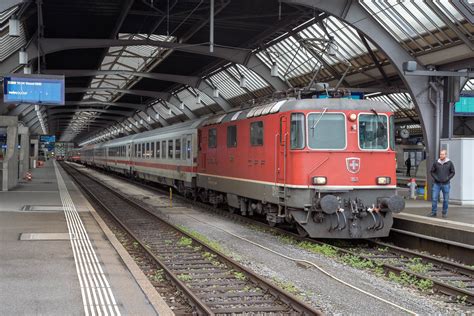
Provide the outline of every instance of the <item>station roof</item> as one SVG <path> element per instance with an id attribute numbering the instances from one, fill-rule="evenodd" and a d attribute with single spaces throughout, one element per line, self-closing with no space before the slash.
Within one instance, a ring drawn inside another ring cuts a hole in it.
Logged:
<path id="1" fill-rule="evenodd" d="M 287 89 L 306 87 L 315 82 L 325 82 L 355 91 L 365 91 L 368 98 L 386 102 L 396 112 L 398 121 L 416 126 L 419 122 L 412 100 L 397 72 L 378 43 L 369 39 L 348 24 L 323 12 L 284 2 L 240 0 L 215 0 L 215 53 L 209 53 L 209 1 L 186 0 L 182 1 L 116 0 L 49 0 L 40 5 L 26 1 L 5 9 L 0 15 L 0 73 L 23 70 L 18 64 L 17 50 L 34 44 L 44 50 L 52 43 L 66 48 L 46 54 L 38 61 L 33 58 L 30 66 L 34 73 L 40 67 L 41 73 L 66 74 L 66 106 L 42 107 L 36 111 L 30 106 L 19 105 L 15 107 L 0 106 L 0 112 L 19 115 L 21 120 L 40 133 L 57 134 L 62 141 L 73 141 L 83 144 L 135 133 L 243 106 L 250 106 L 281 91 L 282 86 Z M 383 2 L 364 0 L 357 4 L 367 12 L 422 66 L 433 65 L 442 70 L 457 70 L 474 65 L 472 54 L 474 27 L 460 7 L 448 1 L 407 2 L 393 1 Z M 8 36 L 8 20 L 15 15 L 21 20 L 20 37 Z M 109 45 L 90 44 L 92 39 L 119 39 Z M 474 81 L 470 80 L 464 84 L 464 90 L 474 90 Z M 269 72 L 275 63 L 278 73 L 265 77 L 262 73 Z M 203 48 L 199 54 L 189 50 Z M 155 45 L 159 41 L 170 45 Z"/>

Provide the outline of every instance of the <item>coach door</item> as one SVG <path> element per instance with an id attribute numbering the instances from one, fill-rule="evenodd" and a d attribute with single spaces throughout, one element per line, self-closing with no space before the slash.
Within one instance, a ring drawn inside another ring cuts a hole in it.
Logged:
<path id="1" fill-rule="evenodd" d="M 276 175 L 277 182 L 285 184 L 286 182 L 287 145 L 288 134 L 287 127 L 287 120 L 286 116 L 280 116 L 280 125 L 279 132 L 276 136 L 276 141 L 275 139 L 276 144 L 277 158 L 276 171 L 277 177 Z"/>

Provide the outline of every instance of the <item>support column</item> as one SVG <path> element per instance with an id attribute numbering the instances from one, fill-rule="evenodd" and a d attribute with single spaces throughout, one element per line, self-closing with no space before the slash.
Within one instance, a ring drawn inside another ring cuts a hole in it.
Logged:
<path id="1" fill-rule="evenodd" d="M 38 160 L 39 150 L 39 139 L 31 139 L 30 142 L 30 169 L 36 168 L 36 164 Z"/>
<path id="2" fill-rule="evenodd" d="M 19 178 L 20 178 L 24 177 L 25 173 L 30 169 L 29 156 L 30 156 L 29 133 L 29 129 L 21 124 L 20 123 L 18 127 L 19 143 L 20 147 L 19 152 Z"/>
<path id="3" fill-rule="evenodd" d="M 0 116 L 0 127 L 7 127 L 7 145 L 6 152 L 1 168 L 2 172 L 1 173 L 2 177 L 1 181 L 2 185 L 2 191 L 7 191 L 17 185 L 18 181 L 18 152 L 17 148 L 18 140 L 18 118 L 15 116 Z"/>

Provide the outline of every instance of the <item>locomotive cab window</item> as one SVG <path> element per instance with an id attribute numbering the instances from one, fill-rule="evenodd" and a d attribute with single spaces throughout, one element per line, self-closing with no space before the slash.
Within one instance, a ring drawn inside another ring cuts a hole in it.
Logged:
<path id="1" fill-rule="evenodd" d="M 263 121 L 259 121 L 255 122 L 250 123 L 250 140 L 251 146 L 263 146 L 263 140 L 264 134 L 263 125 Z"/>
<path id="2" fill-rule="evenodd" d="M 212 128 L 208 130 L 208 148 L 216 148 L 217 146 L 217 130 L 216 128 Z"/>
<path id="3" fill-rule="evenodd" d="M 305 146 L 305 138 L 304 134 L 305 124 L 305 117 L 303 113 L 292 113 L 291 115 L 290 138 L 291 149 L 303 149 Z"/>
<path id="4" fill-rule="evenodd" d="M 346 126 L 345 117 L 343 114 L 335 113 L 327 113 L 324 112 L 320 113 L 312 113 L 308 115 L 308 128 L 307 126 L 308 134 L 308 147 L 312 149 L 325 150 L 340 150 L 346 148 Z"/>
<path id="5" fill-rule="evenodd" d="M 237 147 L 237 125 L 227 126 L 227 147 Z"/>
<path id="6" fill-rule="evenodd" d="M 359 117 L 359 145 L 361 149 L 372 150 L 384 150 L 388 149 L 388 128 L 387 116 L 383 115 L 367 114 L 361 114 Z"/>

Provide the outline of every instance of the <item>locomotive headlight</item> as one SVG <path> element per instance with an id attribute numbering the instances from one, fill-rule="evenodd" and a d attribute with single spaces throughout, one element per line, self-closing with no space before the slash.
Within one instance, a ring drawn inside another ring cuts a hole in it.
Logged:
<path id="1" fill-rule="evenodd" d="M 353 122 L 357 119 L 357 115 L 355 113 L 351 113 L 349 116 L 349 120 Z"/>
<path id="2" fill-rule="evenodd" d="M 325 185 L 327 182 L 327 178 L 322 176 L 317 176 L 312 178 L 312 181 L 314 185 Z"/>
<path id="3" fill-rule="evenodd" d="M 389 177 L 377 177 L 376 179 L 376 183 L 379 185 L 387 185 L 391 183 L 391 178 Z"/>

